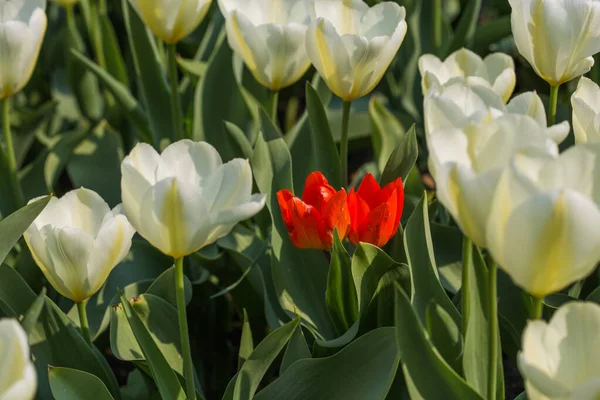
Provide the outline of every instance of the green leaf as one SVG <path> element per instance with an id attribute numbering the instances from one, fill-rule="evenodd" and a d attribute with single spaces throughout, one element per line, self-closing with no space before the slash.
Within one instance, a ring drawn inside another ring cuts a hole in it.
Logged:
<path id="1" fill-rule="evenodd" d="M 280 368 L 280 376 L 296 361 L 304 359 L 308 359 L 312 357 L 310 350 L 306 342 L 301 326 L 299 326 L 294 332 L 288 343 Z"/>
<path id="2" fill-rule="evenodd" d="M 255 400 L 285 399 L 290 400 L 319 399 L 342 399 L 347 400 L 384 399 L 389 390 L 397 370 L 398 362 L 398 354 L 396 350 L 394 328 L 385 327 L 374 330 L 365 334 L 333 356 L 316 359 L 306 359 L 297 361 L 290 366 L 280 378 L 257 394 Z"/>
<path id="3" fill-rule="evenodd" d="M 444 52 L 446 56 L 450 55 L 454 51 L 458 50 L 462 47 L 470 47 L 473 42 L 475 35 L 482 4 L 482 0 L 469 0 L 464 10 L 461 14 L 454 36 L 451 42 L 449 42 Z"/>
<path id="4" fill-rule="evenodd" d="M 162 397 L 168 399 L 185 399 L 186 397 L 178 379 L 160 350 L 152 336 L 146 327 L 137 311 L 121 293 L 120 298 L 123 311 L 147 362 Z"/>
<path id="5" fill-rule="evenodd" d="M 135 73 L 138 79 L 142 100 L 149 119 L 154 146 L 158 148 L 162 139 L 167 139 L 173 141 L 172 122 L 173 118 L 170 103 L 170 92 L 165 79 L 165 73 L 153 39 L 144 24 L 130 4 L 129 0 L 122 0 L 122 10 L 135 69 Z"/>
<path id="6" fill-rule="evenodd" d="M 197 78 L 202 78 L 206 72 L 207 68 L 207 63 L 203 62 L 193 59 L 186 59 L 181 57 L 177 57 L 177 62 L 184 72 L 193 76 Z"/>
<path id="7" fill-rule="evenodd" d="M 392 153 L 400 144 L 404 136 L 406 131 L 399 120 L 389 111 L 377 96 L 372 96 L 369 105 L 369 113 L 373 132 L 371 138 L 379 171 L 383 171 Z M 406 176 L 398 175 L 403 177 L 403 181 Z"/>
<path id="8" fill-rule="evenodd" d="M 340 241 L 336 231 L 334 235 L 334 246 L 332 250 L 328 279 L 326 295 L 326 302 L 330 316 L 336 328 L 338 335 L 341 335 L 347 331 L 358 318 L 358 305 L 357 292 L 354 285 L 352 274 L 351 259 Z"/>
<path id="9" fill-rule="evenodd" d="M 410 303 L 409 299 L 401 288 L 397 286 L 396 297 L 396 337 L 399 354 L 404 367 L 416 389 L 425 400 L 483 400 L 444 360 L 430 340 L 421 322 Z"/>
<path id="10" fill-rule="evenodd" d="M 75 50 L 71 50 L 72 57 L 92 72 L 101 80 L 103 84 L 113 95 L 127 117 L 136 128 L 140 137 L 145 142 L 152 143 L 152 134 L 149 122 L 144 110 L 138 101 L 124 84 L 101 68 L 95 63 L 80 53 Z"/>
<path id="11" fill-rule="evenodd" d="M 457 373 L 461 374 L 462 372 L 463 338 L 459 328 L 448 313 L 441 307 L 432 300 L 427 308 L 426 321 L 426 327 L 429 335 L 436 348 L 444 359 Z"/>
<path id="12" fill-rule="evenodd" d="M 42 290 L 40 294 L 32 304 L 27 312 L 24 316 L 21 324 L 24 330 L 29 334 L 33 332 L 37 324 L 41 314 L 45 305 L 46 289 L 42 287 Z"/>
<path id="13" fill-rule="evenodd" d="M 0 264 L 3 262 L 9 253 L 21 237 L 22 235 L 44 209 L 50 200 L 52 196 L 47 196 L 32 203 L 18 210 L 4 219 L 0 221 Z"/>
<path id="14" fill-rule="evenodd" d="M 84 400 L 92 398 L 99 400 L 112 400 L 112 396 L 102 381 L 95 376 L 89 373 L 75 369 L 49 366 L 49 374 L 50 386 L 52 393 L 56 400 Z"/>
<path id="15" fill-rule="evenodd" d="M 174 282 L 175 282 L 175 267 L 173 266 L 162 273 L 149 287 L 146 292 L 147 294 L 151 294 L 161 298 L 170 303 L 173 307 L 177 307 L 176 294 Z M 188 277 L 184 275 L 184 290 L 185 304 L 188 305 L 192 298 L 192 285 Z"/>
<path id="16" fill-rule="evenodd" d="M 380 181 L 381 185 L 384 186 L 398 178 L 401 178 L 403 183 L 407 182 L 408 175 L 415 165 L 418 155 L 418 146 L 416 136 L 415 124 L 409 130 L 402 138 L 399 144 L 391 154 L 383 171 Z"/>
<path id="17" fill-rule="evenodd" d="M 489 366 L 489 353 L 488 349 L 490 340 L 488 324 L 489 312 L 488 277 L 488 269 L 478 248 L 472 244 L 472 261 L 469 265 L 468 295 L 469 307 L 467 331 L 465 335 L 465 340 L 463 360 L 463 365 L 465 380 L 482 396 L 486 396 L 488 384 Z M 502 368 L 501 347 L 499 346 L 497 391 L 496 398 L 500 400 L 504 399 L 504 378 Z"/>
<path id="18" fill-rule="evenodd" d="M 4 264 L 0 264 L 0 307 L 6 315 L 15 318 L 19 318 L 27 314 L 31 306 L 36 300 L 36 295 L 17 272 L 12 268 Z"/>
<path id="19" fill-rule="evenodd" d="M 106 15 L 100 15 L 100 21 L 102 38 L 102 42 L 106 65 L 106 70 L 110 76 L 114 77 L 115 79 L 126 87 L 129 87 L 129 80 L 125 63 L 119 44 L 118 38 L 110 18 Z"/>
<path id="20" fill-rule="evenodd" d="M 252 155 L 253 149 L 248 139 L 242 130 L 236 125 L 227 121 L 224 121 L 224 128 L 225 130 L 232 140 L 232 144 L 235 153 L 240 155 L 244 158 L 249 159 Z"/>
<path id="21" fill-rule="evenodd" d="M 56 140 L 49 150 L 45 158 L 44 165 L 44 178 L 47 190 L 52 192 L 64 170 L 74 150 L 85 138 L 88 134 L 90 130 L 86 129 L 78 129 L 74 131 L 70 131 L 60 135 L 52 140 Z"/>
<path id="22" fill-rule="evenodd" d="M 268 141 L 279 139 L 283 137 L 281 132 L 279 128 L 275 124 L 273 121 L 267 114 L 263 107 L 260 107 L 258 112 L 259 116 L 261 131 L 265 140 Z"/>
<path id="23" fill-rule="evenodd" d="M 411 274 L 412 288 L 411 301 L 422 324 L 426 323 L 427 306 L 432 299 L 449 314 L 458 327 L 461 323 L 460 314 L 446 293 L 439 280 L 436 262 L 433 251 L 427 203 L 424 196 L 410 217 L 405 229 L 404 244 Z"/>
<path id="24" fill-rule="evenodd" d="M 311 131 L 313 148 L 312 153 L 315 160 L 315 169 L 322 172 L 332 186 L 336 188 L 341 187 L 340 176 L 340 162 L 336 144 L 335 144 L 325 109 L 315 88 L 308 82 L 306 84 L 306 104 Z"/>
<path id="25" fill-rule="evenodd" d="M 241 370 L 242 366 L 252 353 L 254 349 L 254 344 L 250 324 L 246 310 L 244 308 L 243 313 L 243 320 L 242 331 L 238 361 L 238 370 Z"/>

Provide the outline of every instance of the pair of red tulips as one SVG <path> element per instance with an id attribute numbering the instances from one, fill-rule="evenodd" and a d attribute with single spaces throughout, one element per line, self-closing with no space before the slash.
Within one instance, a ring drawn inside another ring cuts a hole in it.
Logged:
<path id="1" fill-rule="evenodd" d="M 295 197 L 290 190 L 282 190 L 277 193 L 278 202 L 292 243 L 299 248 L 330 250 L 333 246 L 333 234 L 336 229 L 341 240 L 347 237 L 356 246 L 360 241 L 382 247 L 394 236 L 399 226 L 404 203 L 404 189 L 400 177 L 382 188 L 370 173 L 365 176 L 356 192 L 353 187 L 349 193 L 344 189 L 337 191 L 331 186 L 321 172 L 313 172 L 307 178 L 302 198 Z"/>

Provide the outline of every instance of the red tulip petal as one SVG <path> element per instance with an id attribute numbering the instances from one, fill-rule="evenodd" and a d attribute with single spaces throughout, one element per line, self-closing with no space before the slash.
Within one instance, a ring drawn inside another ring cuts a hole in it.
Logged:
<path id="1" fill-rule="evenodd" d="M 292 221 L 293 229 L 289 231 L 291 240 L 294 245 L 299 248 L 314 249 L 327 249 L 321 239 L 321 232 L 326 231 L 322 221 L 321 215 L 317 209 L 311 206 L 306 204 L 301 200 L 295 197 L 291 201 L 291 211 L 290 213 Z"/>
<path id="2" fill-rule="evenodd" d="M 381 190 L 380 186 L 371 173 L 366 174 L 361 183 L 357 192 L 360 197 L 368 204 L 371 209 L 373 209 L 379 205 L 378 198 L 379 194 Z"/>
<path id="3" fill-rule="evenodd" d="M 394 227 L 397 209 L 397 197 L 393 195 L 388 202 L 380 205 L 373 210 L 369 214 L 366 226 L 360 233 L 360 240 L 380 247 L 384 246 L 395 233 Z"/>
<path id="4" fill-rule="evenodd" d="M 352 189 L 348 197 L 348 206 L 350 214 L 350 226 L 349 239 L 353 244 L 358 245 L 360 238 L 360 232 L 366 224 L 367 218 L 370 212 L 370 209 L 367 203 Z"/>
<path id="5" fill-rule="evenodd" d="M 333 245 L 333 231 L 337 229 L 340 240 L 344 240 L 347 235 L 351 219 L 347 199 L 346 191 L 343 189 L 334 194 L 324 207 L 323 218 L 324 226 L 326 230 L 322 238 L 324 243 L 328 245 L 330 249 Z"/>
<path id="6" fill-rule="evenodd" d="M 308 176 L 305 183 L 305 187 L 302 196 L 302 200 L 307 204 L 315 207 L 322 212 L 324 205 L 335 193 L 335 189 L 329 185 L 327 180 L 320 171 L 315 171 Z"/>
<path id="7" fill-rule="evenodd" d="M 398 229 L 400 222 L 402 214 L 404 202 L 404 189 L 401 178 L 398 178 L 387 185 L 383 188 L 379 196 L 380 204 L 384 203 L 389 201 L 392 196 L 396 197 L 397 207 L 397 211 L 395 217 L 394 232 Z"/>
<path id="8" fill-rule="evenodd" d="M 290 205 L 289 201 L 294 197 L 291 191 L 287 190 L 281 190 L 277 192 L 277 198 L 280 209 L 281 210 L 282 218 L 288 230 L 292 228 L 292 220 L 290 212 Z"/>

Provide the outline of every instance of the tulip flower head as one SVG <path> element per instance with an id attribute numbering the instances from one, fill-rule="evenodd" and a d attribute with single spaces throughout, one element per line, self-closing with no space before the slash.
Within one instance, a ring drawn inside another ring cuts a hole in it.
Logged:
<path id="1" fill-rule="evenodd" d="M 590 302 L 570 302 L 560 307 L 554 314 L 549 322 L 541 320 L 529 321 L 522 337 L 522 350 L 518 355 L 518 367 L 525 380 L 527 395 L 530 400 L 592 400 L 600 398 L 600 359 L 596 356 L 600 350 L 600 306 Z"/>
<path id="2" fill-rule="evenodd" d="M 311 4 L 311 14 L 313 21 L 308 29 L 306 41 L 307 52 L 313 64 L 332 92 L 345 101 L 351 101 L 370 93 L 378 84 L 398 51 L 407 31 L 405 8 L 393 2 L 382 2 L 371 8 L 361 0 L 313 0 Z"/>
<path id="3" fill-rule="evenodd" d="M 341 241 L 346 238 L 349 229 L 350 217 L 347 201 L 347 192 L 343 189 L 337 191 L 329 185 L 327 179 L 319 172 L 313 172 L 307 178 L 301 200 L 288 190 L 282 190 L 277 193 L 277 198 L 281 211 L 283 220 L 288 230 L 291 242 L 298 248 L 328 250 L 332 248 L 334 240 L 333 235 L 336 228 Z"/>
<path id="4" fill-rule="evenodd" d="M 35 397 L 37 389 L 37 378 L 34 366 L 30 358 L 30 352 L 27 335 L 17 320 L 13 319 L 0 319 L 0 399 L 5 400 L 30 400 Z"/>
<path id="5" fill-rule="evenodd" d="M 484 59 L 471 51 L 463 48 L 453 53 L 443 62 L 434 55 L 428 54 L 421 56 L 418 64 L 422 79 L 422 90 L 425 95 L 431 86 L 442 85 L 457 77 L 465 78 L 467 81 L 488 87 L 500 96 L 505 103 L 510 99 L 516 84 L 514 61 L 510 56 L 502 53 L 494 53 L 489 55 Z"/>
<path id="6" fill-rule="evenodd" d="M 236 159 L 224 164 L 217 150 L 208 143 L 182 140 L 169 145 L 160 156 L 149 144 L 139 143 L 123 161 L 121 166 L 122 176 L 121 186 L 124 211 L 140 235 L 165 254 L 177 259 L 193 253 L 228 234 L 236 224 L 257 214 L 265 206 L 265 196 L 260 194 L 252 195 L 252 172 L 248 160 Z"/>
<path id="7" fill-rule="evenodd" d="M 47 18 L 45 12 L 46 0 L 24 0 L 18 1 L 0 0 L 0 47 L 0 98 L 4 99 L 20 91 L 29 81 L 37 61 L 47 25 Z"/>
<path id="8" fill-rule="evenodd" d="M 306 32 L 310 19 L 307 2 L 295 0 L 277 0 L 273 1 L 255 0 L 219 0 L 219 6 L 226 19 L 227 36 L 230 46 L 244 61 L 249 70 L 260 84 L 274 91 L 287 87 L 297 82 L 306 72 L 310 66 L 305 44 Z"/>
<path id="9" fill-rule="evenodd" d="M 359 242 L 366 242 L 382 248 L 396 233 L 400 224 L 404 203 L 404 188 L 400 177 L 382 188 L 369 172 L 363 179 L 357 191 L 351 190 L 348 196 L 348 206 L 350 211 L 351 223 L 349 235 L 350 241 L 357 246 Z"/>
<path id="10" fill-rule="evenodd" d="M 212 0 L 130 0 L 132 5 L 144 23 L 152 33 L 165 42 L 171 44 L 176 43 L 188 35 L 198 27 L 206 15 L 210 7 Z"/>
<path id="11" fill-rule="evenodd" d="M 120 213 L 120 207 L 111 210 L 104 200 L 96 193 L 90 190 L 81 188 L 71 191 L 59 199 L 53 198 L 25 232 L 24 237 L 35 262 L 55 289 L 63 296 L 77 302 L 85 301 L 99 290 L 114 267 L 120 263 L 128 253 L 131 246 L 131 240 L 135 232 L 125 216 Z"/>
<path id="12" fill-rule="evenodd" d="M 560 290 L 592 273 L 600 257 L 600 188 L 596 178 L 600 169 L 600 142 L 574 146 L 560 154 L 549 155 L 525 162 L 518 160 L 505 170 L 494 194 L 487 224 L 487 247 L 499 265 L 512 279 L 516 285 L 533 295 L 540 298 Z"/>
<path id="13" fill-rule="evenodd" d="M 517 47 L 522 56 L 528 61 L 539 76 L 553 86 L 558 86 L 588 72 L 594 64 L 593 56 L 600 51 L 600 1 L 594 0 L 509 0 L 512 10 L 512 30 Z"/>
<path id="14" fill-rule="evenodd" d="M 579 81 L 577 89 L 573 94 L 571 100 L 573 111 L 573 127 L 576 143 L 583 143 L 595 141 L 600 141 L 600 88 L 595 82 L 583 76 Z"/>

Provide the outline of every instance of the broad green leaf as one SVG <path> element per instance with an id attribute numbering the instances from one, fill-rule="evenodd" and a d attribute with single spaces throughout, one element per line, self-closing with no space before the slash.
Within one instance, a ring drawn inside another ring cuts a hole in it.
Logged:
<path id="1" fill-rule="evenodd" d="M 386 185 L 398 178 L 401 178 L 403 183 L 407 182 L 408 175 L 415 165 L 418 155 L 418 146 L 416 138 L 415 124 L 409 130 L 399 141 L 398 146 L 394 149 L 386 163 L 380 180 L 382 186 Z"/>
<path id="2" fill-rule="evenodd" d="M 352 274 L 351 259 L 340 241 L 336 231 L 334 235 L 334 248 L 332 249 L 326 295 L 326 302 L 330 316 L 336 328 L 338 335 L 341 335 L 347 331 L 358 318 L 358 305 L 357 292 L 354 285 Z"/>
<path id="3" fill-rule="evenodd" d="M 9 253 L 21 237 L 22 235 L 44 209 L 50 200 L 52 196 L 47 196 L 32 203 L 18 210 L 4 219 L 0 221 L 0 264 L 3 262 Z"/>
<path id="4" fill-rule="evenodd" d="M 434 255 L 430 229 L 429 217 L 426 199 L 424 196 L 409 219 L 405 229 L 404 240 L 405 250 L 411 273 L 411 302 L 421 322 L 425 325 L 428 304 L 432 299 L 449 314 L 458 327 L 461 323 L 460 314 L 446 293 L 440 282 L 436 262 Z"/>
<path id="5" fill-rule="evenodd" d="M 197 78 L 202 78 L 206 72 L 207 64 L 203 62 L 193 59 L 186 59 L 181 57 L 177 57 L 177 62 L 183 71 Z"/>
<path id="6" fill-rule="evenodd" d="M 394 379 L 398 365 L 398 354 L 396 350 L 394 328 L 384 327 L 369 332 L 362 336 L 334 355 L 326 358 L 300 360 L 290 365 L 280 378 L 257 394 L 256 400 L 284 399 L 289 400 L 320 399 L 342 399 L 347 400 L 384 399 Z"/>
<path id="7" fill-rule="evenodd" d="M 104 70 L 100 68 L 97 64 L 90 60 L 82 54 L 72 49 L 71 53 L 75 60 L 87 68 L 99 78 L 103 84 L 113 95 L 125 114 L 138 131 L 141 140 L 148 143 L 152 143 L 152 134 L 148 119 L 141 105 L 124 84 Z"/>
<path id="8" fill-rule="evenodd" d="M 154 379 L 162 397 L 168 399 L 185 399 L 186 397 L 180 383 L 163 354 L 142 320 L 138 312 L 130 302 L 121 294 L 120 296 L 122 309 L 140 347 L 144 357 L 147 361 Z M 147 309 L 145 303 L 143 309 Z M 164 321 L 163 325 L 168 325 Z"/>
<path id="9" fill-rule="evenodd" d="M 36 300 L 36 295 L 17 272 L 12 268 L 4 264 L 0 264 L 0 307 L 6 315 L 15 318 L 19 318 L 27 314 L 31 306 Z"/>
<path id="10" fill-rule="evenodd" d="M 49 366 L 49 378 L 51 391 L 56 400 L 84 400 L 92 398 L 99 400 L 112 400 L 113 397 L 101 380 L 92 374 L 74 369 Z"/>
<path id="11" fill-rule="evenodd" d="M 423 398 L 429 400 L 483 400 L 445 361 L 431 342 L 420 320 L 403 290 L 397 286 L 396 297 L 396 337 L 399 355 L 404 367 L 408 373 L 413 384 Z"/>
<path id="12" fill-rule="evenodd" d="M 31 334 L 35 328 L 45 305 L 46 294 L 46 290 L 47 289 L 43 288 L 40 294 L 32 304 L 27 312 L 24 316 L 21 324 L 24 330 L 29 334 Z"/>
<path id="13" fill-rule="evenodd" d="M 379 171 L 383 171 L 392 153 L 399 145 L 404 136 L 406 131 L 399 120 L 391 113 L 377 96 L 372 96 L 369 105 L 369 112 L 372 128 L 372 134 L 371 138 Z M 403 177 L 403 181 L 406 176 L 398 175 Z"/>
<path id="14" fill-rule="evenodd" d="M 427 307 L 426 316 L 426 328 L 431 340 L 440 354 L 449 365 L 458 373 L 462 374 L 462 367 L 461 363 L 463 354 L 463 337 L 458 326 L 446 311 L 432 300 Z"/>
<path id="15" fill-rule="evenodd" d="M 296 361 L 304 359 L 308 359 L 312 357 L 311 353 L 303 333 L 301 325 L 300 327 L 299 325 L 292 335 L 286 349 L 280 368 L 280 376 Z"/>
<path id="16" fill-rule="evenodd" d="M 458 228 L 435 223 L 431 223 L 430 227 L 436 262 L 438 269 L 441 283 L 447 291 L 454 294 L 458 293 L 462 283 L 462 244 L 463 234 Z"/>
<path id="17" fill-rule="evenodd" d="M 85 138 L 89 134 L 89 130 L 80 128 L 74 131 L 70 131 L 60 135 L 52 139 L 56 141 L 49 150 L 45 158 L 44 165 L 44 178 L 47 190 L 52 192 L 64 170 L 74 150 Z"/>
<path id="18" fill-rule="evenodd" d="M 250 324 L 246 310 L 244 308 L 243 313 L 243 320 L 242 331 L 238 361 L 238 370 L 240 370 L 245 362 L 250 356 L 254 349 L 254 343 L 250 326 Z"/>
<path id="19" fill-rule="evenodd" d="M 125 63 L 119 44 L 117 35 L 110 19 L 107 15 L 103 15 L 99 16 L 102 36 L 102 44 L 105 57 L 106 66 L 106 70 L 110 76 L 114 77 L 115 79 L 126 87 L 129 87 L 129 80 Z"/>
<path id="20" fill-rule="evenodd" d="M 314 250 L 299 250 L 291 243 L 287 229 L 282 219 L 280 210 L 276 197 L 277 191 L 284 189 L 293 190 L 291 173 L 292 169 L 291 157 L 286 144 L 282 138 L 266 142 L 260 134 L 257 141 L 251 161 L 255 179 L 260 192 L 267 194 L 267 205 L 273 221 L 272 242 L 272 256 L 273 262 L 272 271 L 275 287 L 282 307 L 291 316 L 299 315 L 303 319 L 303 323 L 310 328 L 320 337 L 330 339 L 334 337 L 334 327 L 328 314 L 325 302 L 325 295 L 327 284 L 327 262 L 322 252 Z"/>
<path id="21" fill-rule="evenodd" d="M 227 121 L 224 121 L 224 128 L 225 132 L 229 135 L 232 140 L 232 145 L 236 154 L 238 154 L 244 158 L 249 159 L 252 155 L 253 149 L 248 139 L 242 130 L 236 125 Z"/>
<path id="22" fill-rule="evenodd" d="M 175 267 L 173 266 L 161 274 L 149 287 L 146 292 L 147 294 L 151 294 L 169 302 L 173 307 L 177 306 L 175 286 L 174 284 L 175 280 Z M 192 285 L 188 277 L 184 275 L 184 292 L 185 302 L 187 306 L 192 298 Z"/>
<path id="23" fill-rule="evenodd" d="M 469 0 L 465 8 L 462 13 L 452 40 L 448 45 L 444 52 L 446 57 L 455 51 L 458 50 L 462 47 L 469 47 L 472 45 L 475 35 L 478 21 L 482 5 L 482 0 Z"/>
<path id="24" fill-rule="evenodd" d="M 282 138 L 282 134 L 279 128 L 275 124 L 272 119 L 268 116 L 264 108 L 260 107 L 258 113 L 259 113 L 260 125 L 263 136 L 266 141 L 270 141 Z"/>
<path id="25" fill-rule="evenodd" d="M 154 146 L 158 147 L 162 139 L 173 140 L 172 115 L 170 104 L 170 93 L 166 83 L 164 70 L 153 39 L 146 27 L 130 4 L 128 0 L 122 0 L 122 10 L 135 69 L 140 89 L 141 96 L 150 124 Z"/>
<path id="26" fill-rule="evenodd" d="M 325 109 L 315 88 L 308 82 L 306 84 L 306 104 L 312 139 L 312 154 L 315 160 L 315 169 L 322 172 L 332 186 L 335 188 L 341 187 L 340 176 L 340 161 L 336 145 L 334 141 Z"/>

